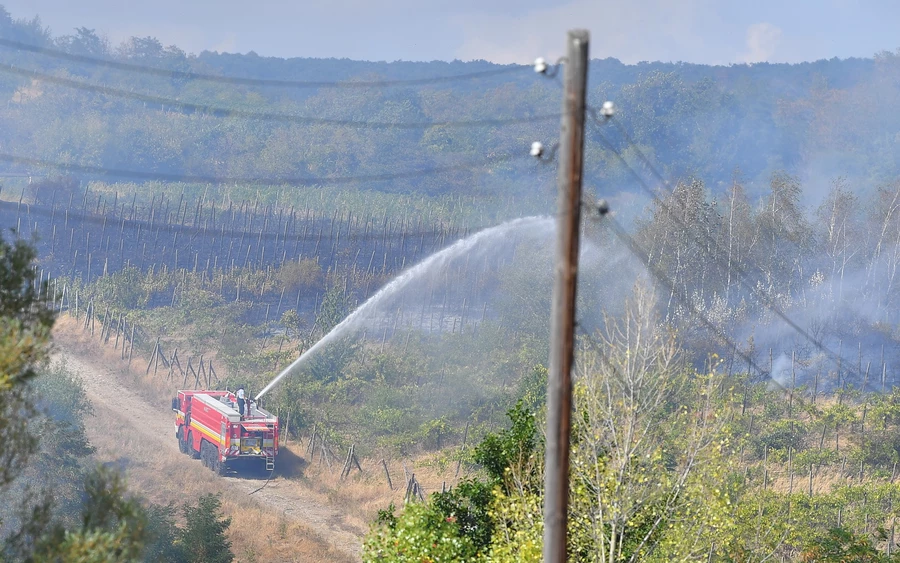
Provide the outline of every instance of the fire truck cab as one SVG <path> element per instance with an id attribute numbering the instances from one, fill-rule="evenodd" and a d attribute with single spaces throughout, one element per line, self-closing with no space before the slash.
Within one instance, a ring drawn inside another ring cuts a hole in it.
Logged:
<path id="1" fill-rule="evenodd" d="M 264 465 L 266 470 L 273 471 L 278 450 L 278 418 L 248 400 L 248 412 L 242 418 L 237 409 L 237 398 L 233 392 L 217 390 L 181 390 L 172 400 L 172 407 L 175 412 L 176 435 L 180 451 L 196 459 L 201 459 L 204 465 L 220 475 L 225 474 L 229 467 L 245 461 L 250 462 L 255 460 Z"/>

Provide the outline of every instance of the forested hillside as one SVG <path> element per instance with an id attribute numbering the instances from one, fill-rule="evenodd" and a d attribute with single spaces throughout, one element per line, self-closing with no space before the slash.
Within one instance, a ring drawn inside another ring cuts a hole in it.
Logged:
<path id="1" fill-rule="evenodd" d="M 47 173 L 67 164 L 163 175 L 226 179 L 225 184 L 275 185 L 284 180 L 327 187 L 338 185 L 321 177 L 370 176 L 451 166 L 441 173 L 389 179 L 363 178 L 352 187 L 418 194 L 502 192 L 525 196 L 537 190 L 533 165 L 504 157 L 524 154 L 532 139 L 550 143 L 558 135 L 559 83 L 537 76 L 528 67 L 500 66 L 485 62 L 382 63 L 334 60 L 262 58 L 254 54 L 187 53 L 146 36 L 113 46 L 88 28 L 49 31 L 38 20 L 16 21 L 0 10 L 0 93 L 7 102 L 0 110 L 0 143 L 6 172 Z M 643 63 L 629 66 L 610 58 L 591 62 L 589 99 L 597 107 L 606 99 L 615 100 L 624 129 L 636 145 L 653 156 L 667 175 L 696 174 L 719 192 L 738 170 L 754 194 L 763 188 L 770 172 L 782 170 L 816 181 L 839 173 L 871 187 L 897 172 L 899 119 L 895 110 L 900 92 L 900 57 L 882 52 L 871 59 L 833 60 L 799 64 L 766 64 L 714 67 L 686 64 Z M 612 193 L 634 186 L 620 162 L 606 150 L 593 126 L 588 137 L 588 179 Z M 613 146 L 633 161 L 632 144 L 619 131 L 605 132 Z M 72 169 L 81 178 L 101 177 L 89 170 Z M 198 75 L 237 77 L 238 81 L 207 79 Z M 43 160 L 49 167 L 10 156 Z M 537 179 L 549 180 L 549 170 L 540 170 Z"/>

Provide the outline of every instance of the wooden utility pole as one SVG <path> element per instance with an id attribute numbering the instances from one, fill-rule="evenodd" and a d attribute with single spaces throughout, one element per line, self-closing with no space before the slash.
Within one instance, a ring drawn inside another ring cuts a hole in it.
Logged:
<path id="1" fill-rule="evenodd" d="M 568 33 L 567 61 L 565 65 L 563 106 L 559 147 L 558 195 L 558 240 L 552 306 L 550 363 L 547 397 L 547 422 L 545 464 L 543 559 L 545 563 L 561 563 L 566 561 L 567 515 L 569 484 L 569 461 L 572 394 L 571 374 L 574 356 L 575 314 L 579 245 L 587 71 L 588 61 L 589 31 L 573 30 Z"/>

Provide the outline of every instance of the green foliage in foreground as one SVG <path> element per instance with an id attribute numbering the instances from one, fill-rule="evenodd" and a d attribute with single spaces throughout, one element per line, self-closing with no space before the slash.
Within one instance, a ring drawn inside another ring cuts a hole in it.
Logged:
<path id="1" fill-rule="evenodd" d="M 7 557 L 9 561 L 77 563 L 128 562 L 207 563 L 230 563 L 234 558 L 225 535 L 231 519 L 222 519 L 220 499 L 212 495 L 201 496 L 196 505 L 184 504 L 185 526 L 180 527 L 174 522 L 174 506 L 147 505 L 128 493 L 123 479 L 117 472 L 100 467 L 86 476 L 84 486 L 85 498 L 75 525 L 69 525 L 57 516 L 52 499 L 47 495 L 42 502 L 30 506 L 21 529 L 7 538 L 5 547 L 0 553 L 0 561 Z"/>
<path id="2" fill-rule="evenodd" d="M 28 431 L 26 422 L 33 411 L 32 403 L 27 398 L 27 383 L 35 377 L 37 368 L 45 359 L 54 318 L 42 294 L 43 286 L 36 290 L 36 273 L 31 267 L 36 255 L 33 247 L 20 239 L 10 242 L 5 241 L 0 232 L 0 445 L 0 489 L 8 484 L 21 470 L 36 447 L 34 435 Z"/>
<path id="3" fill-rule="evenodd" d="M 4 443 L 0 453 L 0 561 L 91 563 L 154 561 L 228 563 L 234 559 L 225 536 L 231 519 L 221 519 L 219 499 L 212 496 L 200 497 L 197 505 L 184 505 L 185 528 L 175 526 L 171 507 L 144 506 L 140 499 L 128 493 L 123 478 L 115 471 L 101 467 L 89 472 L 87 458 L 93 451 L 85 435 L 84 420 L 91 407 L 78 378 L 61 365 L 47 366 L 49 331 L 55 318 L 46 301 L 46 285 L 35 285 L 34 248 L 20 240 L 10 244 L 0 238 L 0 442 Z"/>
<path id="4" fill-rule="evenodd" d="M 518 470 L 535 455 L 535 429 L 534 415 L 524 410 L 520 401 L 508 414 L 513 427 L 496 434 L 488 434 L 476 449 L 475 460 L 492 460 L 486 469 L 490 478 L 487 482 L 476 480 L 465 480 L 449 491 L 432 495 L 427 504 L 409 504 L 400 515 L 395 515 L 393 505 L 379 514 L 379 520 L 365 543 L 364 561 L 446 561 L 483 561 L 491 549 L 496 526 L 507 532 L 510 522 L 495 513 L 498 498 L 502 498 L 506 483 L 513 483 L 509 473 Z"/>
<path id="5" fill-rule="evenodd" d="M 185 555 L 185 561 L 191 563 L 230 563 L 235 558 L 230 549 L 231 543 L 227 539 L 225 534 L 231 522 L 230 518 L 220 518 L 221 501 L 214 495 L 204 495 L 199 500 L 197 506 L 185 505 L 184 514 L 187 523 L 184 529 L 179 532 L 178 542 L 182 551 Z"/>
<path id="6" fill-rule="evenodd" d="M 511 468 L 521 466 L 525 460 L 531 459 L 535 453 L 537 427 L 534 414 L 526 410 L 520 400 L 507 414 L 511 422 L 510 428 L 499 432 L 486 435 L 480 444 L 475 448 L 473 459 L 476 463 L 483 467 L 489 478 L 495 484 L 503 484 L 508 477 L 507 473 Z"/>
<path id="7" fill-rule="evenodd" d="M 893 557 L 879 552 L 872 544 L 869 538 L 856 534 L 843 528 L 834 528 L 828 531 L 827 536 L 820 541 L 810 545 L 803 553 L 801 560 L 805 562 L 830 563 L 843 563 L 847 562 L 862 563 L 886 563 L 892 561 L 900 561 L 900 555 Z"/>
<path id="8" fill-rule="evenodd" d="M 429 505 L 414 504 L 407 507 L 401 516 L 375 531 L 366 543 L 364 561 L 375 562 L 419 563 L 423 561 L 446 562 L 463 562 L 475 560 L 479 554 L 472 539 L 461 533 L 459 527 L 452 517 L 448 517 Z"/>
<path id="9" fill-rule="evenodd" d="M 118 474 L 101 468 L 87 477 L 84 485 L 86 498 L 81 513 L 79 526 L 69 528 L 50 519 L 49 503 L 42 506 L 25 525 L 22 533 L 11 539 L 12 551 L 26 561 L 76 561 L 91 562 L 114 561 L 139 561 L 145 539 L 146 516 L 138 500 L 128 497 L 124 483 Z"/>

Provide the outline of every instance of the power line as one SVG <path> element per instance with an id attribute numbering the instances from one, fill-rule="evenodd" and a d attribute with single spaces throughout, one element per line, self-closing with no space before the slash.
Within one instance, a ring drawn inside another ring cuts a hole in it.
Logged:
<path id="1" fill-rule="evenodd" d="M 634 148 L 638 157 L 665 187 L 670 187 L 670 183 L 653 164 L 649 159 L 638 147 L 631 136 L 628 132 L 615 116 L 610 116 L 609 119 L 614 124 L 630 146 Z M 597 119 L 595 114 L 592 116 L 596 123 Z"/>
<path id="2" fill-rule="evenodd" d="M 773 377 L 771 373 L 764 370 L 746 353 L 724 331 L 720 329 L 692 303 L 686 292 L 675 291 L 674 281 L 670 280 L 659 267 L 654 267 L 648 254 L 627 232 L 614 218 L 607 215 L 613 233 L 647 269 L 650 274 L 660 283 L 709 330 L 724 343 L 732 348 L 732 352 L 748 363 L 748 370 L 751 368 L 761 375 L 768 375 L 771 383 L 783 391 L 793 393 L 793 388 L 789 389 Z M 801 396 L 792 398 L 802 405 L 806 402 Z M 615 366 L 607 361 L 608 365 L 615 371 Z"/>
<path id="3" fill-rule="evenodd" d="M 723 330 L 715 325 L 691 300 L 685 287 L 678 291 L 675 285 L 675 281 L 669 279 L 660 267 L 654 265 L 647 251 L 635 241 L 615 218 L 606 212 L 601 211 L 601 215 L 609 224 L 609 228 L 613 233 L 643 265 L 652 276 L 670 292 L 680 304 L 690 311 L 706 328 L 722 342 L 732 348 L 733 353 L 737 355 L 747 363 L 748 367 L 754 369 L 758 374 L 763 375 L 768 373 L 758 366 L 751 356 L 743 351 L 739 345 Z M 627 163 L 602 134 L 598 132 L 599 136 L 609 150 L 615 153 L 622 163 L 632 171 Z M 602 126 L 603 122 L 598 119 L 593 111 L 588 111 L 597 126 Z M 773 382 L 782 389 L 786 389 L 769 374 Z M 608 362 L 612 369 L 616 369 L 612 364 Z M 651 193 L 654 199 L 658 199 L 655 195 Z M 643 181 L 638 177 L 639 182 Z"/>
<path id="4" fill-rule="evenodd" d="M 698 320 L 723 343 L 732 348 L 732 353 L 737 355 L 748 364 L 748 375 L 751 368 L 761 375 L 768 375 L 770 382 L 783 391 L 791 393 L 792 398 L 802 405 L 806 402 L 802 396 L 793 397 L 793 388 L 789 389 L 773 377 L 771 373 L 764 370 L 754 361 L 750 354 L 743 351 L 740 346 L 723 331 L 714 325 L 691 301 L 689 295 L 675 290 L 674 281 L 670 280 L 660 268 L 654 266 L 648 254 L 627 232 L 613 217 L 607 215 L 612 232 L 646 268 L 651 275 L 669 291 L 674 295 L 676 300 L 689 310 L 692 314 Z M 601 351 L 601 356 L 614 371 L 618 370 Z"/>
<path id="5" fill-rule="evenodd" d="M 523 65 L 506 66 L 502 68 L 451 75 L 422 78 L 374 81 L 304 81 L 249 78 L 173 70 L 69 53 L 58 50 L 20 42 L 0 37 L 0 46 L 19 51 L 27 51 L 62 60 L 146 74 L 173 78 L 255 86 L 266 86 L 300 88 L 375 88 L 424 85 L 478 79 L 516 72 L 532 67 Z"/>
<path id="6" fill-rule="evenodd" d="M 36 78 L 70 88 L 153 104 L 162 108 L 176 108 L 185 113 L 200 113 L 220 117 L 236 117 L 255 120 L 314 125 L 346 126 L 369 129 L 422 129 L 433 127 L 463 128 L 468 127 L 487 127 L 555 120 L 560 119 L 560 113 L 517 118 L 469 120 L 434 122 L 378 122 L 311 117 L 275 112 L 260 112 L 211 106 L 186 102 L 175 99 L 129 91 L 111 87 L 93 84 L 40 72 L 2 63 L 0 63 L 0 71 L 27 77 Z"/>
<path id="7" fill-rule="evenodd" d="M 612 232 L 647 269 L 650 274 L 670 292 L 674 295 L 676 299 L 694 315 L 705 327 L 724 343 L 732 348 L 734 352 L 738 355 L 760 374 L 766 374 L 748 354 L 744 353 L 741 349 L 727 334 L 708 319 L 691 301 L 685 290 L 677 291 L 675 287 L 675 282 L 669 279 L 658 266 L 654 266 L 647 252 L 634 240 L 614 217 L 606 215 Z"/>
<path id="8" fill-rule="evenodd" d="M 375 182 L 422 177 L 448 172 L 480 168 L 509 161 L 521 156 L 515 153 L 493 155 L 484 159 L 465 163 L 414 170 L 396 173 L 346 176 L 262 178 L 244 177 L 228 177 L 197 175 L 189 175 L 110 168 L 87 165 L 71 164 L 5 153 L 0 153 L 0 162 L 55 169 L 66 172 L 78 172 L 86 174 L 103 175 L 132 179 L 204 184 L 247 184 L 309 186 Z"/>
<path id="9" fill-rule="evenodd" d="M 720 257 L 725 251 L 715 239 L 704 231 L 701 236 L 697 236 L 677 213 L 673 213 L 671 209 L 628 163 L 602 133 L 598 131 L 598 136 L 605 147 L 612 152 L 641 187 L 666 214 L 677 222 L 680 227 L 698 244 L 699 249 L 715 261 L 719 266 L 736 273 L 738 281 L 755 297 L 757 301 L 776 315 L 793 330 L 815 346 L 821 352 L 840 365 L 844 365 L 843 358 L 831 350 L 801 327 L 794 321 L 774 302 L 751 282 L 749 274 L 737 264 L 723 264 Z M 648 166 L 664 185 L 669 184 L 630 138 L 626 136 L 631 147 Z M 597 117 L 594 111 L 588 113 L 597 126 L 603 124 Z M 625 132 L 619 123 L 612 118 L 621 131 Z M 856 371 L 851 368 L 851 372 Z"/>

